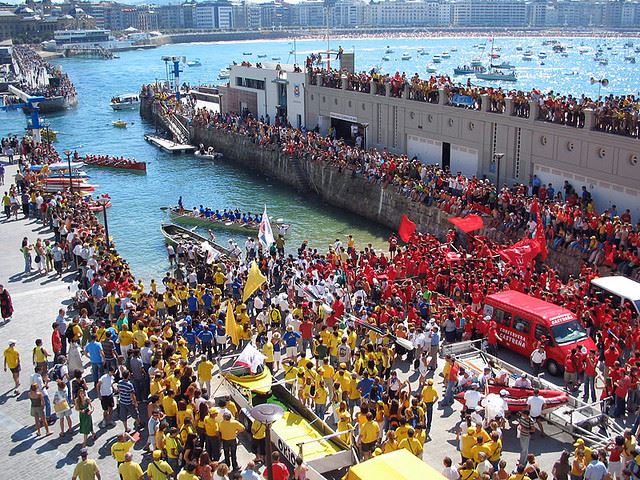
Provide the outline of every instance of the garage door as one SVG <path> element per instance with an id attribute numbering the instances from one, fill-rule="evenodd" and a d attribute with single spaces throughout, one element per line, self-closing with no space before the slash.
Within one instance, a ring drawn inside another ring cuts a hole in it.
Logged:
<path id="1" fill-rule="evenodd" d="M 440 164 L 442 160 L 442 142 L 422 137 L 407 135 L 407 154 L 409 158 L 417 157 L 419 161 L 425 164 Z"/>
<path id="2" fill-rule="evenodd" d="M 581 191 L 583 185 L 587 187 L 591 194 L 595 202 L 596 210 L 601 212 L 615 204 L 619 215 L 627 208 L 631 209 L 632 218 L 632 222 L 636 222 L 640 220 L 640 190 L 632 189 L 615 184 L 576 174 L 538 164 L 534 164 L 534 172 L 541 180 L 545 184 L 552 183 L 557 192 L 561 189 L 565 180 L 569 181 L 577 192 Z"/>
<path id="3" fill-rule="evenodd" d="M 478 150 L 457 145 L 451 145 L 450 168 L 451 172 L 455 173 L 460 172 L 465 176 L 470 177 L 478 174 Z"/>

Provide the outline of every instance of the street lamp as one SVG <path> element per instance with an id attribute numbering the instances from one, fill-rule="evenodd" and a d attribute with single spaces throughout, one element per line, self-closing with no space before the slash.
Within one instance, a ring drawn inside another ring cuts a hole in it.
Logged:
<path id="1" fill-rule="evenodd" d="M 104 220 L 106 247 L 108 251 L 110 248 L 110 244 L 108 226 L 108 222 L 106 209 L 110 202 L 110 198 L 108 194 L 104 194 L 97 197 L 96 201 L 102 208 Z"/>
<path id="2" fill-rule="evenodd" d="M 69 184 L 70 192 L 73 193 L 73 182 L 72 178 L 71 161 L 71 156 L 72 152 L 69 150 L 64 150 L 64 154 L 66 155 L 68 164 L 68 168 Z"/>
<path id="3" fill-rule="evenodd" d="M 252 418 L 264 424 L 265 426 L 266 457 L 267 477 L 268 480 L 273 480 L 273 471 L 272 450 L 270 434 L 272 424 L 282 417 L 284 413 L 283 409 L 279 405 L 266 403 L 253 407 L 249 412 Z"/>
<path id="4" fill-rule="evenodd" d="M 496 194 L 499 194 L 500 190 L 500 166 L 502 158 L 506 155 L 503 153 L 495 153 L 494 156 L 494 160 L 496 167 Z"/>

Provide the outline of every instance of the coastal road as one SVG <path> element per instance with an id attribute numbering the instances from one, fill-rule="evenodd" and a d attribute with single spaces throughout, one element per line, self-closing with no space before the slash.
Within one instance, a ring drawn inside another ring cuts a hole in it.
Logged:
<path id="1" fill-rule="evenodd" d="M 52 426 L 52 435 L 48 437 L 36 437 L 29 413 L 29 402 L 26 392 L 32 370 L 31 353 L 36 338 L 42 338 L 45 346 L 50 350 L 50 330 L 59 308 L 69 303 L 70 293 L 68 288 L 75 274 L 68 272 L 59 280 L 51 276 L 23 273 L 24 263 L 19 249 L 23 236 L 34 244 L 37 238 L 52 238 L 51 232 L 32 220 L 23 220 L 21 214 L 18 221 L 0 221 L 0 240 L 2 247 L 0 258 L 0 281 L 12 295 L 15 311 L 13 319 L 8 323 L 0 326 L 0 345 L 5 349 L 9 338 L 15 338 L 22 358 L 21 393 L 14 396 L 11 374 L 0 372 L 0 460 L 11 478 L 27 478 L 36 474 L 50 480 L 69 479 L 78 460 L 81 441 L 80 434 L 58 438 L 59 425 Z M 432 431 L 425 447 L 424 460 L 439 470 L 445 454 L 459 462 L 454 430 L 460 420 L 460 408 L 457 404 L 452 408 L 435 410 Z M 101 415 L 99 402 L 95 402 L 94 422 L 98 438 L 89 448 L 91 458 L 96 459 L 105 479 L 117 479 L 115 462 L 110 455 L 110 446 L 122 429 L 121 423 L 110 429 L 99 429 L 97 425 Z M 572 449 L 572 438 L 553 427 L 546 424 L 546 437 L 534 436 L 529 451 L 538 455 L 541 467 L 549 472 L 563 449 Z M 504 457 L 508 462 L 509 468 L 513 468 L 519 455 L 519 443 L 513 427 L 504 431 Z M 417 388 L 417 374 L 405 363 L 400 365 L 401 379 L 412 381 L 413 389 Z M 239 460 L 242 466 L 253 456 L 247 452 L 248 440 L 245 435 L 238 451 Z M 143 432 L 142 439 L 135 447 L 134 460 L 145 463 L 142 452 L 145 436 Z M 17 167 L 4 163 L 7 170 L 5 183 L 10 183 Z M 441 378 L 438 370 L 434 377 L 442 396 Z M 226 392 L 219 388 L 215 397 L 224 396 Z M 218 385 L 215 379 L 211 389 L 215 391 Z M 74 411 L 74 425 L 78 421 Z"/>

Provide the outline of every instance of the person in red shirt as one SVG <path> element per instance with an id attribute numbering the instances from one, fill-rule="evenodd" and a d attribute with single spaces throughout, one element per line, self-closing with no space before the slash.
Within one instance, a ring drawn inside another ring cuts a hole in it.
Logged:
<path id="1" fill-rule="evenodd" d="M 597 350 L 592 350 L 585 356 L 584 363 L 584 390 L 583 401 L 588 404 L 590 394 L 593 402 L 596 402 L 595 382 L 596 374 L 596 369 L 598 362 L 598 355 Z"/>
<path id="2" fill-rule="evenodd" d="M 280 461 L 280 456 L 279 452 L 272 452 L 272 476 L 273 480 L 289 480 L 290 473 L 286 465 Z M 268 466 L 263 473 L 263 477 L 267 479 L 269 478 L 268 473 Z"/>
<path id="3" fill-rule="evenodd" d="M 302 342 L 303 352 L 307 352 L 307 349 L 311 350 L 312 346 L 313 332 L 313 324 L 309 317 L 305 317 L 299 327 Z"/>
<path id="4" fill-rule="evenodd" d="M 611 343 L 604 353 L 605 374 L 605 378 L 609 376 L 610 369 L 614 367 L 615 363 L 620 357 L 620 352 L 615 344 Z"/>
<path id="5" fill-rule="evenodd" d="M 54 358 L 57 358 L 62 351 L 62 341 L 60 333 L 58 328 L 58 324 L 54 322 L 52 325 L 52 329 L 53 329 L 51 338 L 52 348 L 54 354 Z"/>
<path id="6" fill-rule="evenodd" d="M 573 348 L 567 355 L 565 359 L 564 366 L 564 384 L 566 389 L 571 390 L 573 389 L 577 382 L 576 348 Z"/>
<path id="7" fill-rule="evenodd" d="M 615 390 L 613 418 L 618 418 L 624 416 L 625 410 L 625 405 L 627 394 L 629 390 L 631 383 L 631 378 L 627 375 L 625 375 L 614 384 Z"/>

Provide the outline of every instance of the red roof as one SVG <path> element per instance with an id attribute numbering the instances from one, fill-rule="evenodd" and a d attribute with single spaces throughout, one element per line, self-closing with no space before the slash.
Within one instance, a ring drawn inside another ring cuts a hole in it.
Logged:
<path id="1" fill-rule="evenodd" d="M 550 322 L 560 316 L 566 315 L 570 315 L 575 318 L 572 312 L 565 308 L 525 294 L 514 290 L 507 290 L 487 296 L 487 300 L 492 299 L 499 303 L 510 305 L 519 309 L 533 314 Z"/>

